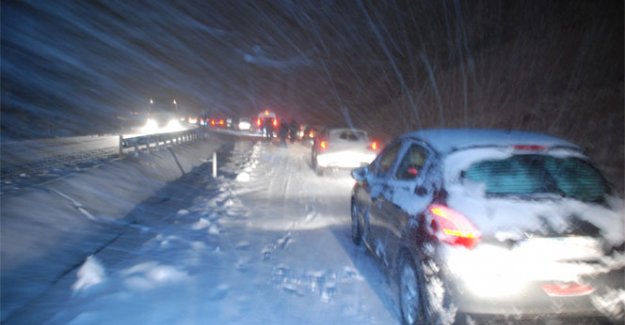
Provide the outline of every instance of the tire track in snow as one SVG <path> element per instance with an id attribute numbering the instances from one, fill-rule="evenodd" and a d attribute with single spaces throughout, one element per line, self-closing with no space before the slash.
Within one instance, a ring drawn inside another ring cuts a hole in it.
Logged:
<path id="1" fill-rule="evenodd" d="M 333 301 L 340 287 L 349 286 L 353 283 L 363 282 L 363 278 L 353 266 L 345 265 L 341 271 L 335 271 L 331 269 L 317 268 L 310 270 L 298 271 L 297 265 L 293 271 L 291 266 L 280 262 L 283 258 L 278 252 L 286 250 L 291 245 L 297 244 L 300 229 L 306 229 L 305 224 L 313 222 L 318 215 L 319 199 L 314 194 L 316 190 L 328 186 L 327 179 L 319 180 L 309 168 L 305 152 L 311 149 L 292 145 L 285 149 L 264 145 L 260 148 L 266 150 L 262 155 L 272 155 L 265 158 L 257 171 L 259 177 L 270 177 L 268 189 L 260 193 L 263 199 L 278 206 L 269 207 L 273 215 L 271 219 L 278 219 L 280 224 L 272 228 L 284 234 L 267 242 L 261 250 L 261 259 L 271 267 L 271 278 L 272 285 L 286 293 L 300 297 L 311 295 L 317 298 L 321 303 L 329 303 Z M 352 310 L 361 310 L 358 305 L 352 305 Z M 284 255 L 293 254 L 289 252 Z"/>

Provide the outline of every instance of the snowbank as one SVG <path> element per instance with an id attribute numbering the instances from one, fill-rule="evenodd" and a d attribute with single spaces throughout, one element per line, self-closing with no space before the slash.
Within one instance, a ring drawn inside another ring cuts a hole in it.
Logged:
<path id="1" fill-rule="evenodd" d="M 168 183 L 177 179 L 194 168 L 209 161 L 213 152 L 218 151 L 224 142 L 214 135 L 205 140 L 166 148 L 149 153 L 131 154 L 124 158 L 101 166 L 83 171 L 15 193 L 0 197 L 2 210 L 0 235 L 2 303 L 1 317 L 3 321 L 14 311 L 35 298 L 69 271 L 81 265 L 85 258 L 122 233 L 122 226 L 134 222 L 126 217 L 133 208 L 153 195 Z"/>

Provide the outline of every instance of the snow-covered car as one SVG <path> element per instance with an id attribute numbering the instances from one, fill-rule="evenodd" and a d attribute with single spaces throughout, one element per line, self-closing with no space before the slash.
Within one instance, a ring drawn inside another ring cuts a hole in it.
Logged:
<path id="1" fill-rule="evenodd" d="M 367 165 L 374 159 L 377 153 L 377 143 L 371 141 L 366 131 L 352 128 L 333 128 L 322 131 L 315 139 L 312 147 L 311 158 L 311 164 L 313 168 L 318 175 L 323 175 L 325 170 L 334 169 L 351 169 Z"/>
<path id="2" fill-rule="evenodd" d="M 462 129 L 435 129 L 407 133 L 389 144 L 369 166 L 352 170 L 352 177 L 356 180 L 351 199 L 352 239 L 356 245 L 362 242 L 397 282 L 401 315 L 405 324 L 433 324 L 481 318 L 526 319 L 574 318 L 597 317 L 620 321 L 624 318 L 624 217 L 623 200 L 611 191 L 604 177 L 576 144 L 547 135 L 518 131 Z"/>

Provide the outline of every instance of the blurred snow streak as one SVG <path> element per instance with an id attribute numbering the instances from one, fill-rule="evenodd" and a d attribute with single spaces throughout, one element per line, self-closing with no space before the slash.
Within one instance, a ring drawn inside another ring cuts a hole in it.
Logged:
<path id="1" fill-rule="evenodd" d="M 232 116 L 250 116 L 261 108 L 270 107 L 284 116 L 306 123 L 355 125 L 388 138 L 408 130 L 426 127 L 490 127 L 524 129 L 552 133 L 583 145 L 622 192 L 623 187 L 624 125 L 623 76 L 623 1 L 614 1 L 438 1 L 318 1 L 296 4 L 292 1 L 249 1 L 147 2 L 76 2 L 3 1 L 2 6 L 2 139 L 57 136 L 113 132 L 131 122 L 131 111 L 146 110 L 148 98 L 158 96 L 176 98 L 182 110 L 191 114 L 205 113 Z"/>

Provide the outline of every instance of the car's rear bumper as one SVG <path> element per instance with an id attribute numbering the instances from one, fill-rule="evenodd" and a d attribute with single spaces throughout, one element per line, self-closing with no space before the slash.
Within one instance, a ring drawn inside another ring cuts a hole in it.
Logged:
<path id="1" fill-rule="evenodd" d="M 592 278 L 586 279 L 584 282 L 593 287 L 594 291 L 589 294 L 553 296 L 546 294 L 541 283 L 529 283 L 521 290 L 513 295 L 492 296 L 488 297 L 467 289 L 460 283 L 453 288 L 453 300 L 461 313 L 472 315 L 478 318 L 529 320 L 554 319 L 608 319 L 612 321 L 623 321 L 625 310 L 624 269 L 620 269 Z"/>
<path id="2" fill-rule="evenodd" d="M 354 151 L 340 151 L 336 152 L 321 153 L 317 155 L 317 165 L 322 168 L 342 168 L 346 169 L 351 168 L 355 168 L 367 165 L 375 158 L 375 153 L 362 152 Z"/>

